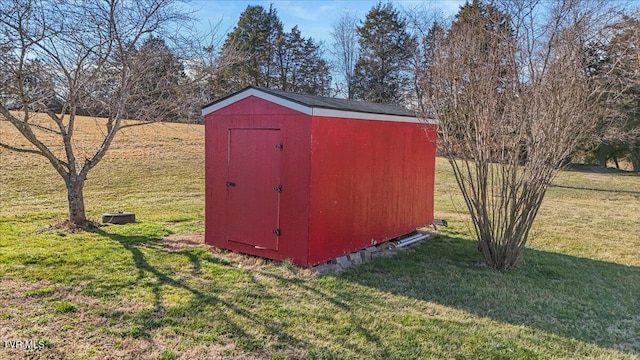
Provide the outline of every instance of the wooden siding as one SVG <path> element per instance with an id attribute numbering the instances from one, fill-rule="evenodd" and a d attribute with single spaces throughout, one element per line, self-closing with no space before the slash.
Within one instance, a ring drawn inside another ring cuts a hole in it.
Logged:
<path id="1" fill-rule="evenodd" d="M 313 264 L 367 247 L 404 234 L 433 221 L 433 202 L 435 155 L 435 127 L 431 125 L 374 121 L 354 121 L 338 118 L 314 118 L 312 127 L 311 196 L 309 262 Z M 431 141 L 427 142 L 427 133 Z"/>

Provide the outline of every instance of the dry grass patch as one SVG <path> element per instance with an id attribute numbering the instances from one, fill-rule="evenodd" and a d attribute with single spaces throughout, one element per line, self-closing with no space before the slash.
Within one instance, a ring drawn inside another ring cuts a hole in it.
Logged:
<path id="1" fill-rule="evenodd" d="M 165 248 L 169 251 L 180 251 L 188 247 L 195 247 L 204 245 L 204 234 L 172 234 L 162 238 L 162 242 Z"/>
<path id="2" fill-rule="evenodd" d="M 3 278 L 0 282 L 0 302 L 9 306 L 0 310 L 0 338 L 4 339 L 45 341 L 46 345 L 45 349 L 25 352 L 25 349 L 1 349 L 10 358 L 22 358 L 27 355 L 31 358 L 64 358 L 71 354 L 97 359 L 101 358 L 106 359 L 131 358 L 142 355 L 145 345 L 139 341 L 124 343 L 103 335 L 105 329 L 111 328 L 107 319 L 96 315 L 96 311 L 109 305 L 93 297 L 82 295 L 77 288 L 50 284 L 46 281 L 29 282 L 19 279 Z M 111 303 L 110 305 L 121 307 L 119 304 Z M 105 352 L 97 349 L 110 349 Z M 45 291 L 41 289 L 54 289 Z"/>

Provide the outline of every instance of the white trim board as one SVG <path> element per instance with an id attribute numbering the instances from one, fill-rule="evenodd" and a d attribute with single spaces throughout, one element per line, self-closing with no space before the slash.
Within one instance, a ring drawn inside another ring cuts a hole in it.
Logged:
<path id="1" fill-rule="evenodd" d="M 415 117 L 353 111 L 341 110 L 318 107 L 313 107 L 305 105 L 277 96 L 264 92 L 254 88 L 249 88 L 220 101 L 210 105 L 202 109 L 202 117 L 251 96 L 254 96 L 262 99 L 307 115 L 325 117 L 335 117 L 362 120 L 388 121 L 397 122 L 435 124 L 437 122 L 432 119 L 422 119 Z"/>
<path id="2" fill-rule="evenodd" d="M 313 115 L 310 107 L 276 96 L 269 94 L 253 88 L 250 88 L 233 95 L 223 100 L 210 105 L 202 109 L 202 115 L 204 116 L 251 96 L 254 96 L 279 105 L 283 106 L 308 115 Z"/>

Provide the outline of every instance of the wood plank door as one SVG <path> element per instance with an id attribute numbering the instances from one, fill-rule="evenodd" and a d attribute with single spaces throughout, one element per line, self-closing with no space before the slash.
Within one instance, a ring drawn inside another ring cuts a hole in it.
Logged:
<path id="1" fill-rule="evenodd" d="M 222 185 L 227 186 L 227 210 L 228 214 L 227 233 L 227 240 L 253 246 L 258 249 L 278 249 L 279 229 L 280 178 L 280 160 L 282 152 L 281 135 L 279 129 L 229 129 L 228 138 L 228 174 L 227 183 Z"/>

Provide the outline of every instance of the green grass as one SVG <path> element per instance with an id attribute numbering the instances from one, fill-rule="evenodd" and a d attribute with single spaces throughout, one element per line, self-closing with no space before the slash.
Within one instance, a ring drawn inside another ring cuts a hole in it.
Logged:
<path id="1" fill-rule="evenodd" d="M 203 127 L 182 125 L 133 128 L 116 139 L 115 150 L 90 174 L 85 193 L 90 217 L 98 219 L 101 213 L 120 210 L 136 212 L 137 223 L 69 234 L 43 228 L 65 216 L 65 197 L 61 181 L 42 159 L 0 151 L 0 296 L 0 339 L 46 339 L 46 348 L 34 351 L 0 348 L 0 358 L 38 358 L 101 359 L 105 358 L 190 359 L 226 358 L 291 359 L 542 359 L 557 358 L 640 359 L 640 305 L 640 178 L 623 172 L 563 171 L 549 190 L 522 261 L 511 272 L 497 272 L 483 266 L 464 216 L 464 208 L 446 161 L 437 159 L 436 215 L 450 220 L 450 228 L 441 228 L 440 236 L 404 250 L 392 258 L 380 258 L 340 274 L 317 276 L 288 262 L 278 263 L 211 249 L 193 242 L 175 246 L 168 238 L 202 239 L 204 215 Z"/>
<path id="2" fill-rule="evenodd" d="M 58 313 L 62 313 L 75 312 L 76 308 L 73 304 L 67 301 L 58 301 L 53 304 L 54 311 Z"/>

